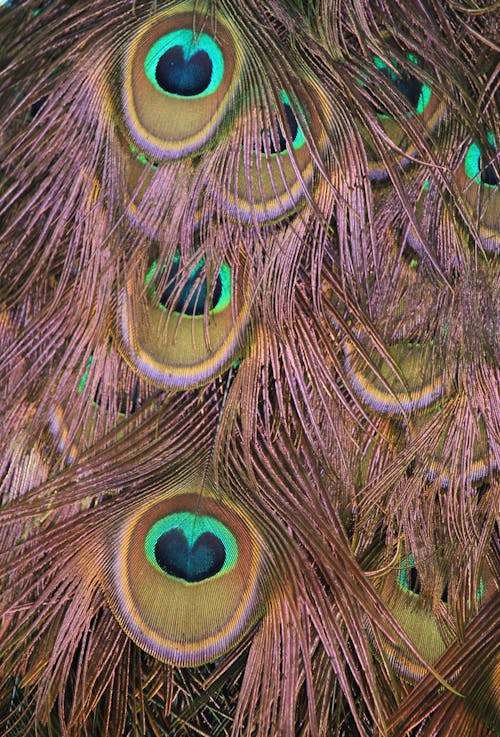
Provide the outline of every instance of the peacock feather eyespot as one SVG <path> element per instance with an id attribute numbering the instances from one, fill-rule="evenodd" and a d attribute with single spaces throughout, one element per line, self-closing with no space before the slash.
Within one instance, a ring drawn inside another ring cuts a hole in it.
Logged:
<path id="1" fill-rule="evenodd" d="M 131 276 L 120 293 L 113 332 L 118 350 L 133 369 L 149 383 L 162 389 L 183 390 L 204 385 L 227 369 L 239 356 L 243 347 L 246 327 L 250 316 L 251 288 L 248 270 L 244 264 L 234 272 L 227 263 L 222 263 L 215 278 L 210 278 L 203 258 L 188 273 L 176 254 L 170 266 L 153 263 L 145 277 L 146 294 L 136 275 Z"/>
<path id="2" fill-rule="evenodd" d="M 293 94 L 280 90 L 276 106 L 270 104 L 245 112 L 236 133 L 239 158 L 235 162 L 236 172 L 215 183 L 223 209 L 237 221 L 252 224 L 261 224 L 277 222 L 299 210 L 314 193 L 314 178 L 317 168 L 310 141 L 321 154 L 327 139 L 317 110 L 323 105 L 321 98 L 315 105 L 304 85 L 298 81 Z"/>
<path id="3" fill-rule="evenodd" d="M 432 94 L 431 88 L 406 70 L 397 71 L 397 67 L 390 66 L 382 59 L 374 54 L 373 59 L 373 63 L 392 84 L 407 100 L 417 115 L 422 115 L 427 108 L 431 100 Z M 378 109 L 377 114 L 382 118 L 391 116 L 386 110 Z M 411 63 L 417 66 L 418 61 L 414 54 L 408 54 L 408 58 Z"/>
<path id="4" fill-rule="evenodd" d="M 381 584 L 380 593 L 384 602 L 409 640 L 415 647 L 424 660 L 431 665 L 443 654 L 448 643 L 453 640 L 454 634 L 450 627 L 443 623 L 439 624 L 431 605 L 421 598 L 421 585 L 414 559 L 412 555 L 402 559 L 393 576 L 388 575 Z M 401 679 L 415 684 L 427 674 L 426 666 L 418 660 L 402 639 L 396 638 L 394 642 L 383 636 L 379 643 L 381 653 Z M 445 607 L 441 601 L 440 606 Z"/>
<path id="5" fill-rule="evenodd" d="M 140 27 L 127 45 L 122 62 L 121 86 L 121 112 L 130 143 L 143 155 L 157 163 L 194 155 L 214 139 L 232 103 L 240 75 L 241 57 L 234 34 L 222 17 L 217 16 L 216 32 L 212 32 L 212 20 L 210 16 L 199 13 L 188 3 L 183 3 L 174 9 L 158 15 Z"/>
<path id="6" fill-rule="evenodd" d="M 500 249 L 500 229 L 499 225 L 500 199 L 500 166 L 495 138 L 491 130 L 487 135 L 487 141 L 494 155 L 483 150 L 477 141 L 473 141 L 468 147 L 464 158 L 456 174 L 457 182 L 465 202 L 477 225 L 482 246 L 487 251 L 497 253 Z"/>
<path id="7" fill-rule="evenodd" d="M 122 627 L 136 644 L 160 660 L 181 667 L 191 667 L 215 660 L 241 640 L 262 614 L 268 589 L 266 581 L 264 545 L 258 529 L 249 516 L 235 503 L 197 488 L 191 487 L 160 494 L 113 522 L 106 534 L 107 541 L 114 551 L 115 563 L 103 567 L 99 574 L 112 611 Z"/>
<path id="8" fill-rule="evenodd" d="M 448 607 L 448 602 L 450 591 L 450 582 L 443 575 L 440 599 L 432 604 L 430 600 L 422 597 L 422 584 L 418 567 L 413 554 L 402 558 L 392 575 L 387 575 L 380 585 L 381 597 L 407 636 L 427 663 L 433 665 L 456 636 Z M 424 677 L 427 671 L 423 663 L 419 663 L 403 641 L 391 642 L 384 637 L 381 642 L 384 655 L 401 678 L 411 683 L 415 683 Z M 495 577 L 487 563 L 483 563 L 481 570 L 482 574 L 478 582 L 475 597 L 476 605 L 482 605 L 493 595 L 496 589 Z"/>
<path id="9" fill-rule="evenodd" d="M 385 134 L 403 153 L 395 152 L 399 165 L 406 166 L 411 163 L 411 157 L 418 156 L 418 148 L 413 139 L 404 128 L 411 130 L 412 118 L 418 117 L 430 135 L 444 116 L 444 103 L 432 88 L 406 67 L 401 69 L 396 61 L 390 58 L 390 64 L 375 54 L 372 59 L 373 64 L 388 81 L 395 90 L 407 100 L 410 108 L 398 118 L 392 111 L 397 101 L 391 97 L 383 100 L 374 95 L 375 111 Z M 385 179 L 388 173 L 385 165 L 369 131 L 363 130 L 366 141 L 370 178 L 375 181 Z M 408 53 L 407 58 L 411 65 L 420 66 L 418 59 L 414 54 Z M 404 125 L 401 118 L 407 120 L 408 124 Z M 392 109 L 388 107 L 390 99 Z"/>
<path id="10" fill-rule="evenodd" d="M 238 547 L 236 539 L 230 530 L 216 518 L 197 515 L 190 512 L 178 512 L 161 519 L 153 525 L 147 534 L 145 542 L 146 557 L 151 564 L 169 576 L 180 579 L 189 584 L 200 582 L 219 575 L 224 575 L 235 567 L 238 557 Z"/>
<path id="11" fill-rule="evenodd" d="M 358 397 L 378 414 L 397 415 L 419 411 L 436 403 L 444 392 L 444 380 L 438 364 L 433 345 L 402 341 L 388 347 L 388 355 L 401 374 L 401 378 L 386 357 L 379 355 L 374 355 L 371 366 L 351 342 L 346 342 L 344 349 L 344 364 L 349 384 Z"/>

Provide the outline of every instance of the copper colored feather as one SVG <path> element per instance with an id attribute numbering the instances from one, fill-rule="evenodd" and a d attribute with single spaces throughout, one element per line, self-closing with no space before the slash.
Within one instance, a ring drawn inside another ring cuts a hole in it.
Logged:
<path id="1" fill-rule="evenodd" d="M 500 734 L 499 570 L 500 356 L 498 13 L 493 3 L 327 0 L 11 0 L 0 3 L 0 391 L 0 733 L 8 737 L 489 737 Z"/>

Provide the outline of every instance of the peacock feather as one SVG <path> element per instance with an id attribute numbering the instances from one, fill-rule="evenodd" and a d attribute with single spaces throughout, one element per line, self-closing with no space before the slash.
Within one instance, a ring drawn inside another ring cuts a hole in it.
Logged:
<path id="1" fill-rule="evenodd" d="M 500 734 L 499 570 L 500 356 L 498 10 L 494 4 L 464 1 L 202 0 L 11 0 L 0 4 L 0 381 L 3 412 L 0 465 L 0 732 L 8 737 L 195 737 L 493 737 Z"/>

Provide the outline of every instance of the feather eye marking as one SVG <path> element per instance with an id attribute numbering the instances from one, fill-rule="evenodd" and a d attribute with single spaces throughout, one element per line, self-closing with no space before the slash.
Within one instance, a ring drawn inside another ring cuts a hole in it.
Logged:
<path id="1" fill-rule="evenodd" d="M 215 183 L 219 191 L 223 209 L 234 219 L 249 225 L 277 222 L 301 208 L 314 193 L 314 178 L 318 167 L 310 144 L 311 140 L 320 154 L 326 143 L 326 135 L 317 110 L 323 107 L 322 99 L 315 105 L 303 82 L 297 80 L 293 95 L 281 90 L 276 105 L 269 103 L 243 113 L 240 124 L 234 135 L 235 148 L 239 153 L 234 162 L 236 168 L 234 176 L 225 178 L 219 183 Z"/>
<path id="2" fill-rule="evenodd" d="M 399 71 L 394 68 L 389 66 L 384 60 L 377 56 L 373 56 L 373 63 L 396 89 L 403 95 L 414 109 L 417 115 L 422 115 L 428 107 L 432 97 L 432 92 L 430 87 L 406 70 Z M 391 117 L 388 111 L 382 107 L 377 109 L 377 113 L 380 118 L 384 118 Z M 413 64 L 418 65 L 418 61 L 413 54 L 409 54 L 408 58 Z"/>
<path id="3" fill-rule="evenodd" d="M 133 369 L 148 382 L 160 388 L 175 390 L 194 388 L 207 383 L 226 369 L 238 357 L 243 345 L 245 329 L 250 315 L 250 282 L 245 268 L 238 269 L 235 284 L 235 274 L 226 263 L 222 264 L 215 280 L 207 281 L 203 260 L 187 276 L 180 269 L 177 256 L 171 265 L 163 290 L 157 294 L 154 275 L 157 265 L 153 265 L 146 277 L 147 293 L 138 298 L 141 288 L 133 274 L 120 294 L 114 328 L 114 334 L 118 350 Z"/>
<path id="4" fill-rule="evenodd" d="M 468 147 L 464 158 L 457 172 L 457 181 L 469 210 L 474 220 L 478 224 L 479 236 L 482 246 L 488 251 L 497 253 L 500 249 L 500 163 L 495 138 L 491 130 L 487 137 L 491 150 L 496 153 L 493 157 L 483 150 L 477 142 L 473 141 Z"/>
<path id="5" fill-rule="evenodd" d="M 408 122 L 408 130 L 412 129 L 412 118 L 417 117 L 425 127 L 429 134 L 434 130 L 442 118 L 444 111 L 444 103 L 428 84 L 423 82 L 407 68 L 400 69 L 395 61 L 391 59 L 391 65 L 377 56 L 373 56 L 373 64 L 388 81 L 393 89 L 406 99 L 411 110 L 402 114 Z M 402 123 L 393 112 L 394 100 L 390 98 L 390 109 L 386 99 L 380 99 L 375 95 L 375 112 L 384 132 L 402 153 L 396 152 L 397 161 L 400 165 L 405 166 L 409 165 L 413 157 L 418 156 L 418 148 L 413 137 L 409 135 Z M 367 152 L 370 178 L 375 181 L 387 179 L 388 172 L 381 158 L 373 141 L 368 135 L 367 142 Z M 418 59 L 412 54 L 407 54 L 410 65 L 419 66 Z"/>
<path id="6" fill-rule="evenodd" d="M 125 631 L 139 646 L 159 659 L 182 667 L 199 665 L 217 658 L 237 643 L 262 615 L 265 585 L 263 544 L 256 525 L 235 503 L 217 498 L 202 490 L 193 488 L 164 494 L 138 506 L 135 510 L 113 522 L 102 541 L 112 551 L 112 559 L 101 571 L 105 592 L 115 616 Z"/>
<path id="7" fill-rule="evenodd" d="M 425 597 L 419 570 L 413 555 L 402 558 L 397 569 L 383 581 L 380 591 L 384 601 L 410 640 L 428 663 L 432 666 L 444 652 L 456 635 L 455 631 L 450 627 L 447 612 L 450 583 L 442 576 L 442 586 L 437 594 L 433 596 L 429 591 Z M 402 679 L 415 683 L 423 678 L 427 672 L 425 666 L 418 662 L 408 648 L 402 641 L 391 642 L 384 636 L 381 640 L 382 649 L 390 664 Z M 483 604 L 493 595 L 496 589 L 495 577 L 485 563 L 482 568 L 482 575 L 478 582 L 476 593 L 476 604 Z"/>
<path id="8" fill-rule="evenodd" d="M 156 17 L 140 28 L 127 45 L 122 64 L 122 79 L 121 108 L 125 126 L 131 143 L 144 155 L 157 163 L 193 155 L 210 141 L 220 126 L 233 99 L 240 72 L 240 58 L 232 32 L 222 18 L 218 18 L 216 39 L 208 30 L 211 26 L 210 17 L 194 13 L 191 6 L 184 4 L 171 11 Z M 193 31 L 193 24 L 197 27 L 205 30 Z"/>

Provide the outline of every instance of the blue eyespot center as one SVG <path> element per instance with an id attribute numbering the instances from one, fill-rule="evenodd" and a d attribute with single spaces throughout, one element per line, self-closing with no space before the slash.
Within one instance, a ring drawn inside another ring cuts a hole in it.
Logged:
<path id="1" fill-rule="evenodd" d="M 238 547 L 235 537 L 226 525 L 211 516 L 197 515 L 191 512 L 176 512 L 161 519 L 153 525 L 146 536 L 145 545 L 146 557 L 155 568 L 168 576 L 182 581 L 188 584 L 199 583 L 228 572 L 236 565 L 238 557 Z"/>
<path id="2" fill-rule="evenodd" d="M 201 265 L 198 265 L 189 276 L 181 291 L 180 295 L 175 304 L 174 311 L 193 316 L 203 315 L 207 299 L 207 279 L 200 276 Z M 178 260 L 172 264 L 169 274 L 167 285 L 160 298 L 160 303 L 167 308 L 177 287 L 179 264 Z M 210 309 L 213 309 L 218 303 L 220 299 L 222 291 L 222 286 L 220 276 L 218 274 L 210 299 Z"/>
<path id="3" fill-rule="evenodd" d="M 224 73 L 224 59 L 221 49 L 209 35 L 203 33 L 195 36 L 191 30 L 179 29 L 163 36 L 154 43 L 147 54 L 144 64 L 146 75 L 155 88 L 166 95 L 181 98 L 199 98 L 215 92 L 221 83 Z"/>
<path id="4" fill-rule="evenodd" d="M 196 96 L 205 91 L 209 85 L 212 74 L 212 65 L 209 55 L 204 51 L 198 51 L 186 60 L 181 46 L 176 46 L 167 50 L 159 59 L 155 71 L 155 77 L 158 84 L 165 92 L 182 96 Z"/>
<path id="5" fill-rule="evenodd" d="M 163 533 L 157 540 L 154 551 L 156 561 L 163 571 L 173 577 L 182 579 L 189 583 L 199 582 L 212 577 L 221 570 L 225 562 L 226 554 L 222 541 L 211 532 L 204 532 L 196 540 L 192 546 L 189 545 L 183 530 L 176 528 Z"/>
<path id="6" fill-rule="evenodd" d="M 212 284 L 208 293 L 207 280 L 202 271 L 203 260 L 196 266 L 180 288 L 179 278 L 180 258 L 176 256 L 170 268 L 165 287 L 159 298 L 160 305 L 166 309 L 173 309 L 174 313 L 193 317 L 204 316 L 208 299 L 208 313 L 213 314 L 221 311 L 229 305 L 231 296 L 231 275 L 229 267 L 223 263 L 220 270 Z M 154 262 L 146 278 L 146 284 L 150 281 L 158 265 Z M 171 304 L 175 298 L 175 304 Z"/>

